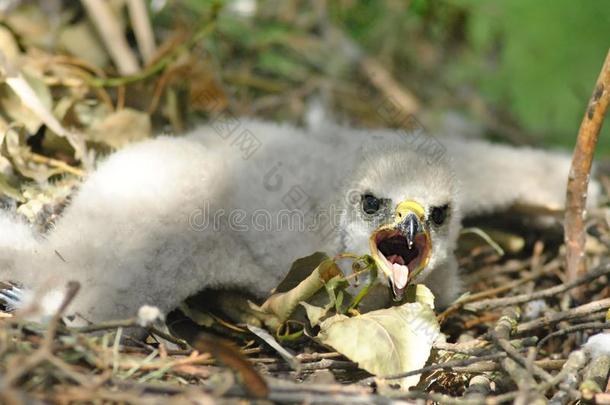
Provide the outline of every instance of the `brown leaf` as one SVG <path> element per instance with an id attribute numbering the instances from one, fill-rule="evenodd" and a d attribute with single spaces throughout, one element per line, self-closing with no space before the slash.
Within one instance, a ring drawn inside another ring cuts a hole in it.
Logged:
<path id="1" fill-rule="evenodd" d="M 102 68 L 106 66 L 109 60 L 108 55 L 99 41 L 93 28 L 88 22 L 81 22 L 76 24 L 66 26 L 61 31 L 59 35 L 59 43 L 67 52 L 95 66 Z"/>
<path id="2" fill-rule="evenodd" d="M 265 301 L 261 307 L 263 311 L 277 315 L 281 322 L 285 321 L 299 305 L 301 301 L 306 301 L 322 288 L 326 282 L 334 277 L 342 274 L 340 269 L 332 259 L 326 259 L 315 268 L 311 274 L 292 289 L 286 292 L 274 294 Z"/>
<path id="3" fill-rule="evenodd" d="M 239 374 L 247 391 L 253 396 L 259 398 L 266 398 L 269 394 L 269 389 L 265 381 L 248 360 L 243 357 L 238 348 L 228 341 L 217 337 L 201 333 L 192 346 L 200 352 L 209 352 L 215 359 Z"/>
<path id="4" fill-rule="evenodd" d="M 151 136 L 151 126 L 150 117 L 145 113 L 131 109 L 126 108 L 110 114 L 101 121 L 94 123 L 87 133 L 88 140 L 105 144 L 118 149 L 130 143 L 142 140 Z"/>

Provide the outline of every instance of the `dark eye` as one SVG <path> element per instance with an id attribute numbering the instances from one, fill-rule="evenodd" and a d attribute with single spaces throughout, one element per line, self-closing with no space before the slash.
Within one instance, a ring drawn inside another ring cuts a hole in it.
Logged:
<path id="1" fill-rule="evenodd" d="M 435 224 L 438 225 L 442 225 L 444 222 L 447 216 L 449 206 L 447 205 L 443 205 L 445 206 L 437 207 L 433 207 L 431 212 L 430 217 Z"/>
<path id="2" fill-rule="evenodd" d="M 362 207 L 363 211 L 367 214 L 373 214 L 377 212 L 380 208 L 380 200 L 375 197 L 375 196 L 368 194 L 367 194 L 362 197 Z"/>

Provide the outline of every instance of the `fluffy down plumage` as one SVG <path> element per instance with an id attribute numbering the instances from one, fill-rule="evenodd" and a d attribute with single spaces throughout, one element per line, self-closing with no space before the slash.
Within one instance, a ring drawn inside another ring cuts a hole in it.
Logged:
<path id="1" fill-rule="evenodd" d="M 206 288 L 240 288 L 263 297 L 278 283 L 295 259 L 321 250 L 332 254 L 344 251 L 368 253 L 368 237 L 374 226 L 361 218 L 360 195 L 370 192 L 396 203 L 406 198 L 418 201 L 427 209 L 440 204 L 451 204 L 448 223 L 432 232 L 433 259 L 417 281 L 425 282 L 433 290 L 441 307 L 455 298 L 460 288 L 456 261 L 453 254 L 462 216 L 485 212 L 519 203 L 563 206 L 569 162 L 567 156 L 528 149 L 517 149 L 480 142 L 448 139 L 436 140 L 392 130 L 361 130 L 326 124 L 310 132 L 290 126 L 243 119 L 233 131 L 220 123 L 198 128 L 183 137 L 161 137 L 127 147 L 109 156 L 86 180 L 50 233 L 34 236 L 28 226 L 4 212 L 0 217 L 0 279 L 18 281 L 29 288 L 49 291 L 63 287 L 68 280 L 78 280 L 83 287 L 70 309 L 86 320 L 97 321 L 134 316 L 141 305 L 154 305 L 167 313 L 187 297 Z"/>

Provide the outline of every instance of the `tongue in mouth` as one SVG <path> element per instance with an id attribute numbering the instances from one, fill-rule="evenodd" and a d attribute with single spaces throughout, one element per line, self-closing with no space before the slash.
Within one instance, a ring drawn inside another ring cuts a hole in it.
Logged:
<path id="1" fill-rule="evenodd" d="M 387 269 L 386 273 L 391 275 L 393 292 L 397 300 L 401 298 L 408 283 L 413 276 L 413 271 L 418 271 L 425 258 L 427 257 L 429 249 L 427 238 L 424 234 L 418 234 L 410 247 L 407 240 L 399 230 L 381 230 L 374 236 L 374 251 L 381 259 L 382 265 Z"/>
<path id="2" fill-rule="evenodd" d="M 404 262 L 404 260 L 402 256 L 395 254 L 386 258 L 388 262 L 392 264 L 392 270 L 394 285 L 395 289 L 402 290 L 406 287 L 408 280 L 409 270 L 408 266 Z"/>

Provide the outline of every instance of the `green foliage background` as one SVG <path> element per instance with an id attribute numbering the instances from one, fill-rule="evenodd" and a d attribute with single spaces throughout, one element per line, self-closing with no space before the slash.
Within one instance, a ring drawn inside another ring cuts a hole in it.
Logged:
<path id="1" fill-rule="evenodd" d="M 571 147 L 603 60 L 610 46 L 610 2 L 603 0 L 572 1 L 568 0 L 515 0 L 497 1 L 475 0 L 415 0 L 410 2 L 380 1 L 359 1 L 346 8 L 336 7 L 336 18 L 350 30 L 353 37 L 393 66 L 398 75 L 402 72 L 406 84 L 425 96 L 430 96 L 429 91 L 420 87 L 418 78 L 425 77 L 425 86 L 440 80 L 450 93 L 459 93 L 465 87 L 482 97 L 491 110 L 507 116 L 529 135 L 537 136 L 539 143 Z M 428 66 L 418 50 L 423 44 L 432 48 L 437 55 L 434 59 L 436 66 Z M 598 149 L 610 155 L 610 125 L 606 124 Z"/>
<path id="2" fill-rule="evenodd" d="M 461 76 L 476 83 L 486 98 L 496 105 L 504 105 L 524 127 L 550 142 L 571 146 L 583 115 L 595 81 L 610 45 L 610 2 L 602 0 L 590 0 L 577 2 L 566 0 L 545 0 L 541 1 L 515 0 L 500 2 L 472 1 L 455 2 L 466 6 L 470 14 L 467 30 L 471 48 L 461 59 L 462 64 L 454 70 L 461 70 Z M 610 152 L 610 126 L 607 122 L 599 145 L 606 153 Z"/>

